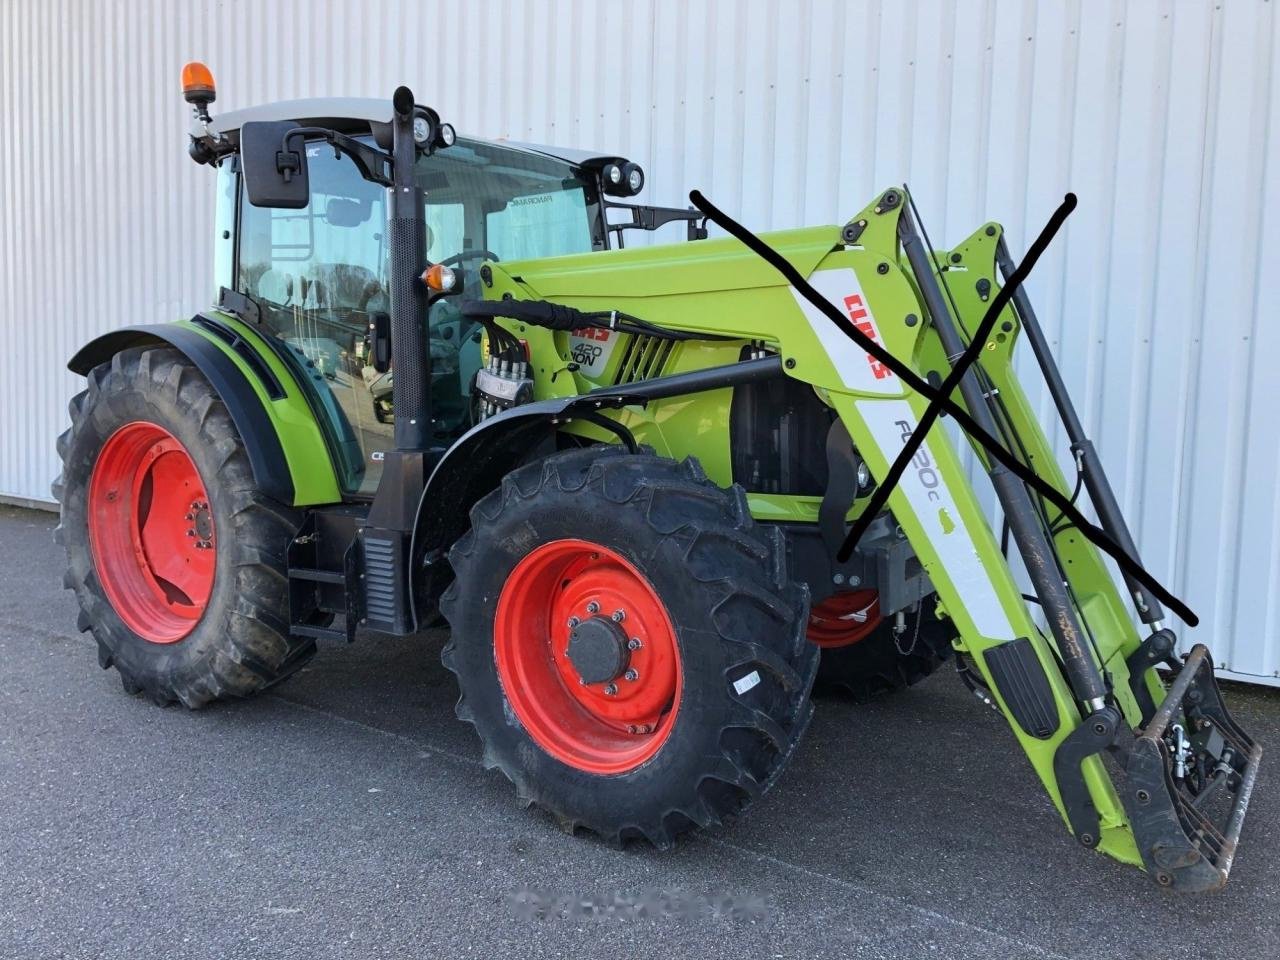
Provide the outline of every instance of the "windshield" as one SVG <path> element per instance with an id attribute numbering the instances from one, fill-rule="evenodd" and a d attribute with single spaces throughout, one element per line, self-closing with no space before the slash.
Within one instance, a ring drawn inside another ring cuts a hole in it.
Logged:
<path id="1" fill-rule="evenodd" d="M 263 325 L 320 374 L 313 380 L 335 450 L 353 449 L 358 441 L 359 458 L 351 458 L 342 481 L 347 491 L 373 492 L 381 470 L 381 452 L 391 448 L 394 422 L 393 371 L 380 375 L 371 367 L 368 334 L 371 313 L 389 310 L 385 189 L 362 178 L 351 159 L 318 142 L 307 145 L 311 199 L 301 210 L 254 208 L 242 191 L 236 249 L 236 289 L 254 298 L 262 308 Z M 416 176 L 426 195 L 427 259 L 457 267 L 464 282 L 461 296 L 437 300 L 429 314 L 432 379 L 432 418 L 435 437 L 443 446 L 470 426 L 470 382 L 481 362 L 477 329 L 461 317 L 457 300 L 483 296 L 478 272 L 483 261 L 535 258 L 587 252 L 604 247 L 594 189 L 563 161 L 496 144 L 459 140 L 454 146 L 418 160 Z"/>
<path id="2" fill-rule="evenodd" d="M 598 246 L 595 198 L 588 195 L 588 184 L 561 161 L 493 144 L 459 140 L 452 148 L 418 159 L 418 181 L 427 193 L 428 257 L 434 263 L 458 257 L 465 261 L 526 259 L 589 252 Z"/>

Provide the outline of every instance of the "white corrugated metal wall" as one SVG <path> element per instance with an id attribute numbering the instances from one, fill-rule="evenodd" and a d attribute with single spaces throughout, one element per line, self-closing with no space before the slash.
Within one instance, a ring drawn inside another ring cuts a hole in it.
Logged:
<path id="1" fill-rule="evenodd" d="M 617 150 L 645 164 L 652 201 L 680 205 L 695 186 L 756 230 L 838 220 L 854 213 L 882 186 L 909 181 L 936 242 L 953 244 L 988 217 L 1006 223 L 1015 252 L 1024 246 L 1069 188 L 1081 205 L 1029 284 L 1078 402 L 1108 465 L 1149 567 L 1201 614 L 1206 637 L 1234 675 L 1273 680 L 1280 674 L 1280 334 L 1274 321 L 1280 272 L 1264 258 L 1280 247 L 1280 76 L 1272 69 L 1280 23 L 1269 0 L 923 0 L 919 2 L 679 2 L 675 0 L 406 3 L 6 0 L 0 4 L 0 199 L 0 299 L 5 348 L 0 354 L 0 495 L 47 500 L 67 398 L 78 386 L 62 364 L 84 339 L 114 326 L 180 317 L 209 302 L 212 175 L 184 157 L 187 111 L 176 86 L 183 61 L 204 58 L 220 82 L 219 110 L 295 96 L 384 95 L 403 81 L 468 134 Z"/>

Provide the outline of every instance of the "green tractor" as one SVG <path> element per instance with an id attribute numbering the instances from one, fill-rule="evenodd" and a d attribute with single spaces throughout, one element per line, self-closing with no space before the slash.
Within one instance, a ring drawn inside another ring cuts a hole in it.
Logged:
<path id="1" fill-rule="evenodd" d="M 1182 659 L 1158 598 L 1132 571 L 1138 554 L 1058 373 L 997 223 L 984 224 L 952 251 L 931 251 L 904 189 L 887 189 L 847 223 L 765 234 L 773 262 L 740 238 L 708 239 L 705 213 L 629 202 L 644 187 L 644 171 L 623 157 L 461 137 L 405 88 L 383 100 L 299 100 L 210 117 L 214 81 L 201 64 L 184 70 L 184 94 L 194 108 L 189 154 L 216 172 L 215 305 L 182 322 L 116 329 L 84 346 L 68 364 L 88 385 L 72 400 L 56 494 L 80 623 L 129 693 L 189 707 L 254 694 L 286 678 L 315 655 L 317 641 L 408 634 L 448 621 L 443 659 L 462 689 L 457 710 L 522 799 L 618 844 L 637 837 L 666 848 L 678 834 L 740 812 L 778 778 L 807 727 L 815 682 L 863 700 L 910 685 L 950 660 L 975 696 L 1002 714 L 1078 842 L 1145 869 L 1162 886 L 1200 892 L 1226 882 L 1261 753 L 1227 713 L 1203 645 Z M 1002 449 L 973 445 L 979 470 L 988 474 L 1031 590 L 989 524 L 948 429 L 932 428 L 895 483 L 890 469 L 954 368 L 961 407 Z M 1012 352 L 1023 333 L 1044 372 L 1080 471 L 1067 482 L 1012 369 Z M 1054 504 L 1084 485 L 1103 530 L 1128 556 L 1122 594 L 1093 541 Z M 1003 286 L 1016 290 L 967 373 L 952 366 Z M 626 232 L 669 226 L 685 230 L 681 243 L 624 248 Z M 864 517 L 883 482 L 887 507 Z"/>

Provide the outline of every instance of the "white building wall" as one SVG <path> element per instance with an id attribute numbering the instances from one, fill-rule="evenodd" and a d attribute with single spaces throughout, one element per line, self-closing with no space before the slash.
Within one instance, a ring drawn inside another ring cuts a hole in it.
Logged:
<path id="1" fill-rule="evenodd" d="M 1028 284 L 1082 413 L 1104 456 L 1149 568 L 1200 612 L 1200 630 L 1233 675 L 1275 682 L 1280 670 L 1280 333 L 1275 306 L 1280 294 L 1280 109 L 1276 3 L 1265 0 L 923 0 L 917 3 L 823 0 L 408 2 L 3 0 L 0 17 L 0 495 L 48 500 L 67 397 L 79 387 L 63 363 L 89 336 L 120 325 L 186 316 L 210 301 L 213 175 L 184 156 L 188 111 L 177 86 L 182 63 L 203 58 L 218 78 L 221 110 L 298 96 L 385 96 L 402 81 L 467 134 L 616 150 L 645 165 L 652 202 L 682 205 L 693 186 L 756 230 L 847 219 L 882 187 L 909 181 L 936 242 L 952 244 L 989 217 L 1006 223 L 1014 251 L 1022 250 L 1069 188 L 1081 205 Z"/>

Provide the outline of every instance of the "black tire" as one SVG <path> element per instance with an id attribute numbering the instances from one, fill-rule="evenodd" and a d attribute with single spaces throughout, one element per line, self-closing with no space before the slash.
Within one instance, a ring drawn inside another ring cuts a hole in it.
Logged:
<path id="1" fill-rule="evenodd" d="M 893 619 L 887 618 L 867 637 L 849 646 L 823 649 L 815 687 L 817 691 L 850 698 L 857 703 L 864 703 L 909 687 L 925 679 L 942 663 L 953 655 L 951 641 L 957 634 L 949 619 L 938 620 L 929 613 L 931 602 L 926 598 L 918 613 L 906 615 L 904 632 L 899 638 L 893 634 Z"/>
<path id="2" fill-rule="evenodd" d="M 514 472 L 471 510 L 471 529 L 450 551 L 456 579 L 442 598 L 442 609 L 453 630 L 442 657 L 462 688 L 456 715 L 474 726 L 484 745 L 484 765 L 498 768 L 512 781 L 524 806 L 535 803 L 554 814 L 565 829 L 588 828 L 614 844 L 641 837 L 663 850 L 684 830 L 718 824 L 725 815 L 737 813 L 772 785 L 793 753 L 812 713 L 809 693 L 817 665 L 817 651 L 804 637 L 808 605 L 808 588 L 788 580 L 780 531 L 753 523 L 741 487 L 726 490 L 711 483 L 693 458 L 680 463 L 648 454 L 629 454 L 615 445 L 560 453 Z M 494 607 L 511 570 L 539 545 L 568 538 L 584 538 L 620 553 L 647 578 L 673 623 L 684 682 L 670 734 L 656 754 L 637 767 L 610 776 L 590 773 L 556 759 L 533 740 L 510 707 L 498 677 L 494 649 Z M 735 680 L 756 684 L 737 693 Z"/>
<path id="3" fill-rule="evenodd" d="M 265 496 L 257 489 L 243 442 L 223 403 L 198 369 L 180 352 L 166 347 L 143 347 L 126 350 L 89 372 L 88 388 L 70 401 L 71 428 L 58 438 L 57 447 L 64 469 L 52 489 L 61 506 L 61 519 L 54 538 L 66 548 L 68 565 L 63 584 L 74 592 L 80 607 L 78 628 L 95 636 L 101 667 L 115 667 L 128 694 L 141 693 L 162 706 L 178 700 L 193 710 L 213 700 L 248 696 L 292 674 L 314 655 L 314 641 L 289 637 L 286 551 L 300 521 L 300 513 Z M 135 420 L 159 424 L 185 446 L 206 488 L 215 534 L 216 565 L 211 594 L 203 614 L 189 634 L 173 643 L 153 643 L 129 629 L 113 607 L 100 584 L 89 544 L 87 514 L 88 490 L 94 466 L 106 440 L 120 427 Z"/>

